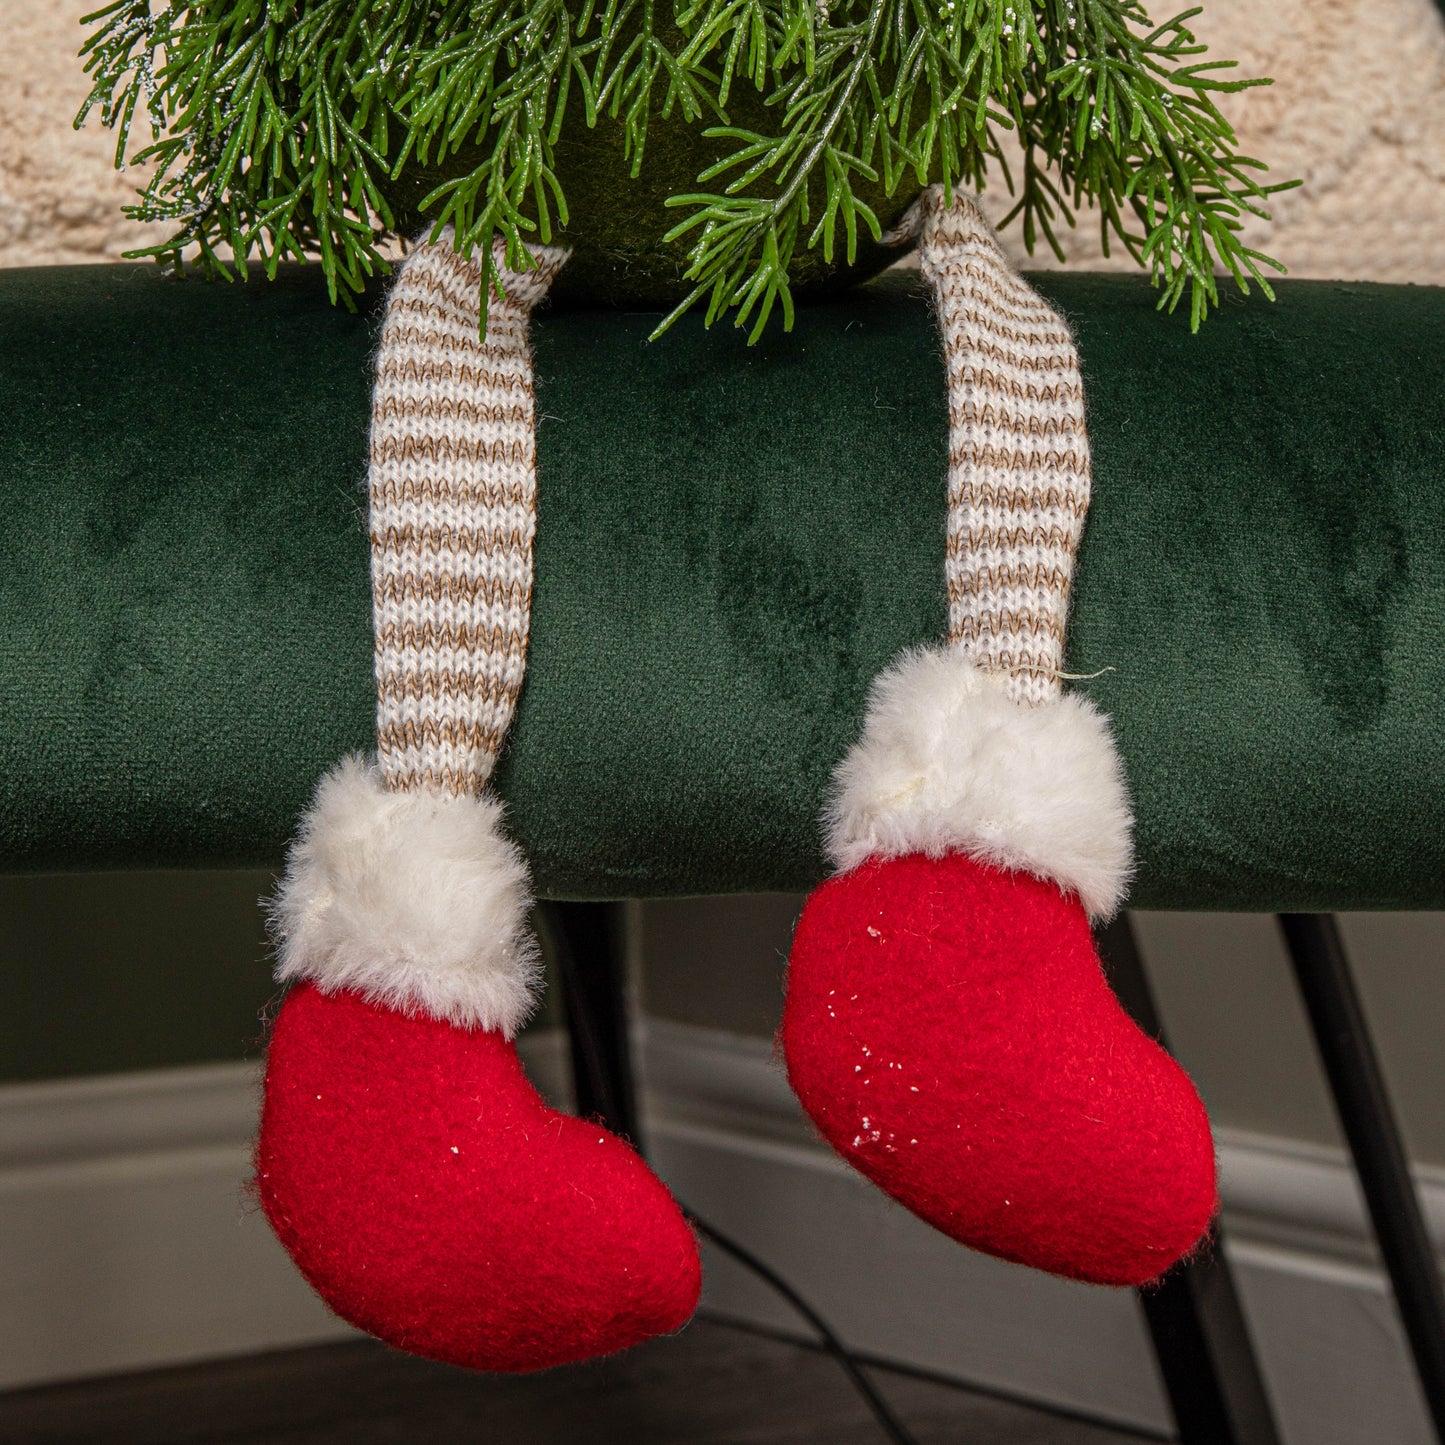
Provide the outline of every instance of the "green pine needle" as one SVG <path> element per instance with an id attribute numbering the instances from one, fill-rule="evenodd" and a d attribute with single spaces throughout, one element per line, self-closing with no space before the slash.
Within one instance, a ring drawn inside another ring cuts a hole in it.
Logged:
<path id="1" fill-rule="evenodd" d="M 410 165 L 435 165 L 465 145 L 483 157 L 471 171 L 437 185 L 421 208 L 497 281 L 491 242 L 501 236 L 510 268 L 529 265 L 528 242 L 547 242 L 569 217 L 552 158 L 574 86 L 589 126 L 604 113 L 621 122 L 634 175 L 645 166 L 648 129 L 660 119 L 696 127 L 733 147 L 669 205 L 681 213 L 668 238 L 688 238 L 692 293 L 662 325 L 701 302 L 709 323 L 728 311 L 756 340 L 775 311 L 791 326 L 790 264 L 800 247 L 853 258 L 861 231 L 880 238 L 879 219 L 855 192 L 859 180 L 983 188 L 1004 130 L 1016 131 L 1025 156 L 1018 180 L 1002 170 L 1029 251 L 1042 240 L 1062 256 L 1057 230 L 1085 206 L 1097 206 L 1106 250 L 1112 236 L 1148 269 L 1171 311 L 1188 291 L 1194 328 L 1218 301 L 1218 273 L 1273 296 L 1260 268 L 1284 269 L 1239 240 L 1240 219 L 1285 185 L 1262 183 L 1263 164 L 1241 154 L 1213 96 L 1268 82 L 1224 78 L 1233 63 L 1203 61 L 1186 12 L 1157 27 L 1132 0 L 758 0 L 596 0 L 115 0 L 83 21 L 92 29 L 81 51 L 93 84 L 76 126 L 94 110 L 116 133 L 116 164 L 150 162 L 155 167 L 130 216 L 174 223 L 170 238 L 140 252 L 178 270 L 191 252 L 207 275 L 231 277 L 256 260 L 270 276 L 285 257 L 319 256 L 332 297 L 348 304 L 387 263 L 378 247 L 394 227 L 385 185 Z M 729 126 L 727 100 L 742 85 L 764 93 L 777 123 L 770 134 Z"/>

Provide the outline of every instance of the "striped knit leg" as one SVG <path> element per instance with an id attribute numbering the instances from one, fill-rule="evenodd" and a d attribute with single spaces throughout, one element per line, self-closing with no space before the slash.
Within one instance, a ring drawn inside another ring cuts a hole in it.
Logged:
<path id="1" fill-rule="evenodd" d="M 403 267 L 389 300 L 376 363 L 370 477 L 378 719 L 377 760 L 347 759 L 323 781 L 301 827 L 273 913 L 282 981 L 294 981 L 271 1034 L 257 1166 L 259 1192 L 270 1223 L 305 1275 L 340 1316 L 403 1350 L 478 1369 L 529 1370 L 608 1353 L 681 1326 L 693 1311 L 701 1283 L 696 1244 L 676 1202 L 630 1147 L 603 1129 L 549 1109 L 523 1075 L 512 1038 L 533 1008 L 539 977 L 526 863 L 501 831 L 501 804 L 483 791 L 513 718 L 525 668 L 536 513 L 535 423 L 527 321 L 567 253 L 539 247 L 532 272 L 507 276 L 479 338 L 480 267 L 444 243 L 420 245 Z"/>
<path id="2" fill-rule="evenodd" d="M 1131 817 L 1122 771 L 1106 721 L 1085 698 L 1060 690 L 1068 591 L 1089 496 L 1090 468 L 1078 361 L 1068 327 L 1011 267 L 973 204 L 960 196 L 948 207 L 937 190 L 925 194 L 915 217 L 941 329 L 950 403 L 947 556 L 949 641 L 902 655 L 874 684 L 861 738 L 836 771 L 825 831 L 837 874 L 811 896 L 795 934 L 782 1036 L 792 1084 L 823 1134 L 846 1159 L 921 1217 L 961 1242 L 1004 1258 L 1095 1283 L 1137 1284 L 1156 1277 L 1201 1241 L 1217 1205 L 1209 1121 L 1179 1065 L 1132 1023 L 1108 988 L 1089 931 L 1121 905 L 1131 866 Z"/>

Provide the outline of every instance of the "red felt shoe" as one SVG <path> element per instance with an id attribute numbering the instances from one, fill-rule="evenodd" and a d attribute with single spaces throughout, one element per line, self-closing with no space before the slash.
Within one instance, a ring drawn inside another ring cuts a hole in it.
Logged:
<path id="1" fill-rule="evenodd" d="M 668 1191 L 628 1145 L 602 1128 L 548 1108 L 523 1075 L 514 1046 L 496 1031 L 464 1030 L 434 1019 L 410 1018 L 344 991 L 329 997 L 304 984 L 287 996 L 270 1044 L 262 1128 L 256 1154 L 258 1186 L 267 1217 L 302 1272 L 339 1316 L 401 1349 L 478 1370 L 526 1371 L 607 1354 L 681 1327 L 695 1310 L 700 1286 L 698 1254 L 691 1232 Z"/>
<path id="2" fill-rule="evenodd" d="M 825 1138 L 841 1155 L 909 1209 L 955 1239 L 996 1256 L 1098 1284 L 1135 1285 L 1153 1279 L 1199 1244 L 1217 1207 L 1214 1152 L 1206 1113 L 1182 1068 L 1130 1020 L 1109 988 L 1093 948 L 1088 915 L 1111 913 L 1120 900 L 1129 866 L 1128 810 L 1118 763 L 1103 720 L 1079 697 L 1023 709 L 956 653 L 915 653 L 879 680 L 862 741 L 841 767 L 829 827 L 831 849 L 846 870 L 814 892 L 798 926 L 791 955 L 782 1040 L 792 1086 Z"/>
<path id="3" fill-rule="evenodd" d="M 256 1152 L 257 1183 L 266 1216 L 303 1273 L 338 1315 L 403 1350 L 479 1370 L 527 1371 L 604 1355 L 678 1328 L 693 1314 L 701 1287 L 697 1243 L 670 1193 L 630 1147 L 606 1130 L 548 1108 L 523 1075 L 511 1037 L 530 1008 L 537 963 L 526 929 L 526 869 L 497 829 L 499 807 L 488 799 L 384 792 L 375 771 L 351 761 L 324 781 L 294 849 L 275 914 L 283 977 L 299 978 L 276 1019 L 268 1054 L 262 1126 Z"/>

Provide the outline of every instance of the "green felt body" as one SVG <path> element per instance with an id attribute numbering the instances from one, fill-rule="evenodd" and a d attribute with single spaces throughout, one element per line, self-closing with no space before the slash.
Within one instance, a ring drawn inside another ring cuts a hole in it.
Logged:
<path id="1" fill-rule="evenodd" d="M 824 873 L 816 820 L 830 770 L 857 732 L 870 678 L 901 648 L 942 631 L 946 400 L 938 339 L 915 279 L 894 276 L 799 313 L 796 330 L 747 349 L 736 331 L 687 318 L 649 346 L 655 315 L 555 310 L 536 321 L 540 508 L 531 658 L 517 725 L 497 780 L 543 895 L 582 897 L 804 888 Z M 1069 664 L 1114 719 L 1139 815 L 1135 905 L 1158 908 L 1421 908 L 1445 906 L 1445 518 L 1445 290 L 1287 283 L 1277 305 L 1230 298 L 1199 335 L 1157 313 L 1145 280 L 1077 274 L 1037 278 L 1078 330 L 1095 458 L 1095 497 L 1078 570 Z M 377 312 L 354 317 L 328 306 L 315 270 L 245 287 L 173 282 L 146 268 L 100 267 L 0 273 L 0 865 L 13 869 L 266 863 L 278 857 L 318 774 L 372 737 L 371 638 L 364 481 L 369 375 Z"/>
<path id="2" fill-rule="evenodd" d="M 686 278 L 697 230 L 669 240 L 668 233 L 692 212 L 667 204 L 669 199 L 725 186 L 735 173 L 704 183 L 697 179 L 741 144 L 736 138 L 707 137 L 703 130 L 721 123 L 716 115 L 688 123 L 679 114 L 652 116 L 642 162 L 634 176 L 621 123 L 603 112 L 589 128 L 579 90 L 574 88 L 554 156 L 556 178 L 566 199 L 566 220 L 554 213 L 552 241 L 569 246 L 573 253 L 554 290 L 558 302 L 670 310 L 690 294 L 694 284 Z M 801 300 L 831 294 L 875 274 L 899 258 L 900 246 L 880 244 L 860 217 L 851 262 L 843 225 L 835 227 L 833 254 L 801 237 L 789 266 L 791 292 Z M 400 235 L 427 234 L 436 214 L 436 203 L 425 211 L 421 204 L 440 183 L 465 175 L 486 158 L 482 151 L 469 143 L 429 166 L 411 162 L 384 188 Z M 873 211 L 885 236 L 898 225 L 922 188 L 910 172 L 890 196 L 880 180 L 857 175 L 851 185 L 857 200 Z M 779 124 L 779 114 L 748 81 L 739 80 L 729 96 L 727 120 L 733 126 L 768 134 Z M 827 205 L 823 186 L 816 178 L 808 190 L 814 226 Z M 529 198 L 522 210 L 535 221 L 536 203 Z"/>

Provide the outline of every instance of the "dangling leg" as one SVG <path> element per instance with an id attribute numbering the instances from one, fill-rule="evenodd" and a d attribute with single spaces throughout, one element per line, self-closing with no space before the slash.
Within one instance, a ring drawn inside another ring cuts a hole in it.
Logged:
<path id="1" fill-rule="evenodd" d="M 567 254 L 540 247 L 533 272 L 505 276 L 506 297 L 492 299 L 485 342 L 477 335 L 481 268 L 442 243 L 420 246 L 403 268 L 389 301 L 377 362 L 370 479 L 378 705 L 378 761 L 347 760 L 323 781 L 300 829 L 274 911 L 282 980 L 294 981 L 270 1038 L 256 1176 L 265 1213 L 300 1269 L 340 1316 L 402 1349 L 478 1369 L 529 1370 L 605 1354 L 682 1326 L 695 1307 L 701 1282 L 695 1241 L 674 1200 L 631 1147 L 600 1127 L 550 1110 L 523 1076 L 512 1038 L 533 1008 L 540 966 L 528 926 L 530 887 L 525 862 L 501 832 L 501 804 L 482 792 L 513 715 L 525 667 L 535 515 L 535 437 L 527 317 Z"/>
<path id="2" fill-rule="evenodd" d="M 1217 1206 L 1213 1147 L 1205 1111 L 1183 1070 L 1132 1023 L 1109 989 L 1092 944 L 1088 918 L 1110 916 L 1122 902 L 1131 864 L 1131 820 L 1123 776 L 1105 720 L 1082 697 L 1059 695 L 1067 593 L 1088 500 L 1089 460 L 1077 359 L 1066 326 L 1009 266 L 986 224 L 965 198 L 946 208 L 936 189 L 921 202 L 922 260 L 943 328 L 951 410 L 948 558 L 950 645 L 907 654 L 875 682 L 861 739 L 837 770 L 827 824 L 830 856 L 841 871 L 810 897 L 793 941 L 782 1039 L 793 1088 L 825 1137 L 851 1163 L 928 1222 L 973 1248 L 1074 1278 L 1120 1285 L 1152 1280 L 1199 1243 Z"/>

